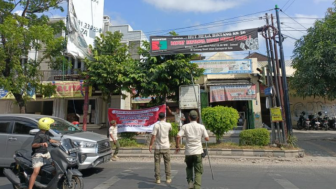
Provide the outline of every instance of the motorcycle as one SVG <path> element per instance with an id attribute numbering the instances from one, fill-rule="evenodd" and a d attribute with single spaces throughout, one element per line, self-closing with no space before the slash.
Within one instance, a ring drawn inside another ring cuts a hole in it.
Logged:
<path id="1" fill-rule="evenodd" d="M 300 115 L 299 119 L 297 123 L 297 128 L 300 130 L 304 128 L 306 128 L 306 124 L 305 121 L 306 121 L 305 117 L 305 113 L 303 110 Z"/>
<path id="2" fill-rule="evenodd" d="M 327 112 L 325 112 L 325 114 L 323 118 L 322 127 L 326 130 L 330 129 L 329 128 L 329 118 L 327 114 Z"/>
<path id="3" fill-rule="evenodd" d="M 45 165 L 41 167 L 39 174 L 36 179 L 35 184 L 35 188 L 48 189 L 84 189 L 84 184 L 81 172 L 77 169 L 78 165 L 78 154 L 79 148 L 73 143 L 71 139 L 61 139 L 60 144 L 51 143 L 48 148 L 51 156 L 51 160 L 46 160 Z M 28 188 L 30 176 L 32 175 L 33 171 L 32 164 L 31 153 L 26 150 L 21 149 L 17 151 L 14 156 L 15 162 L 10 169 L 4 169 L 3 173 L 9 180 L 13 185 L 13 189 L 19 189 Z"/>

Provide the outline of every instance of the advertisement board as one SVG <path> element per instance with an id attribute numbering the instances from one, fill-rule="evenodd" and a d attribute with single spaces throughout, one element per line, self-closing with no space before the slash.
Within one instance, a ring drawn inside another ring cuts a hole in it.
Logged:
<path id="1" fill-rule="evenodd" d="M 210 86 L 210 102 L 232 101 L 241 101 L 256 100 L 256 85 L 252 84 L 239 84 L 235 85 L 231 85 L 215 86 Z"/>
<path id="2" fill-rule="evenodd" d="M 272 123 L 273 122 L 281 122 L 283 121 L 281 109 L 280 107 L 273 107 L 275 108 L 270 108 L 271 114 Z"/>
<path id="3" fill-rule="evenodd" d="M 156 122 L 158 122 L 159 115 L 160 111 L 166 113 L 166 105 L 160 105 L 162 106 L 158 106 L 145 109 L 137 110 L 131 110 L 111 109 L 113 108 L 108 109 L 108 115 L 109 123 L 111 120 L 115 120 L 117 124 L 118 129 L 118 133 L 127 132 L 151 132 L 153 131 L 153 127 Z"/>
<path id="4" fill-rule="evenodd" d="M 48 83 L 56 86 L 56 93 L 52 96 L 48 97 L 46 96 L 43 98 L 69 98 L 80 97 L 84 97 L 85 92 L 84 81 L 80 80 L 81 81 L 60 81 L 44 82 L 41 84 L 48 84 Z M 92 94 L 92 88 L 90 85 L 89 90 L 89 98 Z"/>
<path id="5" fill-rule="evenodd" d="M 2 88 L 0 88 L 0 100 L 14 100 L 15 98 L 12 92 L 9 91 Z M 28 96 L 28 98 L 36 100 L 36 97 L 35 88 L 31 89 L 31 90 L 24 93 L 23 96 L 26 96 L 24 97 Z"/>
<path id="6" fill-rule="evenodd" d="M 251 51 L 259 49 L 258 38 L 258 28 L 250 29 L 236 31 L 215 33 L 209 34 L 188 35 L 182 36 L 150 36 L 150 53 L 152 56 L 165 55 L 175 54 L 180 53 L 187 54 L 207 52 L 240 51 Z"/>
<path id="7" fill-rule="evenodd" d="M 198 109 L 200 101 L 200 86 L 198 85 L 182 85 L 184 86 L 180 86 L 179 95 L 179 108 L 182 109 Z M 196 96 L 195 94 L 196 91 Z M 196 98 L 197 95 L 197 100 Z"/>
<path id="8" fill-rule="evenodd" d="M 68 35 L 67 52 L 71 54 L 76 57 L 83 58 L 87 57 L 91 54 L 89 46 L 94 44 L 95 37 L 100 35 L 103 31 L 103 20 L 104 4 L 104 0 L 69 0 L 69 12 L 68 31 Z"/>
<path id="9" fill-rule="evenodd" d="M 195 61 L 191 61 L 191 63 L 193 63 L 197 64 L 199 68 L 201 68 L 205 69 L 204 73 L 205 75 L 212 74 L 237 74 L 248 73 L 252 73 L 252 61 L 249 59 L 240 59 L 236 60 L 207 60 Z"/>

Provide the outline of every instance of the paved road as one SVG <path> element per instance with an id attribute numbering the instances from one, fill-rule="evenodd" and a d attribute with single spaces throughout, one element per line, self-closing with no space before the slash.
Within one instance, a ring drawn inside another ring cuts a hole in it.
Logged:
<path id="1" fill-rule="evenodd" d="M 317 162 L 309 164 L 305 163 L 301 164 L 294 162 L 275 162 L 265 163 L 261 160 L 257 161 L 242 160 L 233 162 L 213 162 L 213 167 L 215 180 L 211 180 L 211 174 L 207 160 L 204 160 L 204 164 L 203 189 L 210 189 L 276 189 L 328 189 L 335 188 L 336 184 L 335 176 L 336 172 L 335 159 L 332 167 L 325 163 L 319 166 Z M 84 174 L 85 189 L 134 189 L 139 188 L 148 189 L 152 188 L 157 189 L 163 188 L 180 189 L 187 188 L 187 184 L 185 178 L 185 165 L 179 160 L 174 160 L 172 167 L 173 181 L 169 186 L 165 183 L 164 175 L 162 175 L 162 183 L 158 185 L 154 183 L 154 178 L 153 163 L 149 161 L 141 162 L 131 161 L 110 162 L 99 168 L 91 169 L 83 172 Z M 7 180 L 2 174 L 0 177 L 0 189 L 8 189 L 12 187 Z"/>
<path id="2" fill-rule="evenodd" d="M 306 155 L 310 156 L 319 157 L 336 157 L 336 131 L 294 131 L 294 133 L 297 137 L 298 139 L 298 143 L 299 147 L 304 149 L 306 154 Z"/>

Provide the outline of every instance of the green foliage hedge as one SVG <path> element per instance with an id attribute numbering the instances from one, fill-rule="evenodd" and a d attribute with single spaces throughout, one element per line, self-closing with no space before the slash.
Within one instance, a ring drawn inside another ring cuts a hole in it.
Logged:
<path id="1" fill-rule="evenodd" d="M 246 130 L 242 131 L 239 136 L 240 138 L 239 144 L 242 145 L 252 145 L 265 146 L 269 144 L 270 140 L 270 134 L 267 129 L 263 128 L 257 128 L 259 129 L 254 129 Z"/>

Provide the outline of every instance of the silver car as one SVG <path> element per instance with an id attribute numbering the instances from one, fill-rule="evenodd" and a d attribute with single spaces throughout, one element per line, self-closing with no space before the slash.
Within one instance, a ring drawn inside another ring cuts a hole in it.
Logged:
<path id="1" fill-rule="evenodd" d="M 112 153 L 111 147 L 109 141 L 106 137 L 96 133 L 90 132 L 85 132 L 76 126 L 62 119 L 56 117 L 31 114 L 0 114 L 0 167 L 9 167 L 14 161 L 13 156 L 16 150 L 23 149 L 31 151 L 31 147 L 34 136 L 28 133 L 37 133 L 35 132 L 30 132 L 34 130 L 36 131 L 39 119 L 43 117 L 52 117 L 55 121 L 55 125 L 50 128 L 49 133 L 52 139 L 58 140 L 62 137 L 71 139 L 74 143 L 80 147 L 79 158 L 79 169 L 85 169 L 95 167 L 98 165 L 109 161 Z"/>

